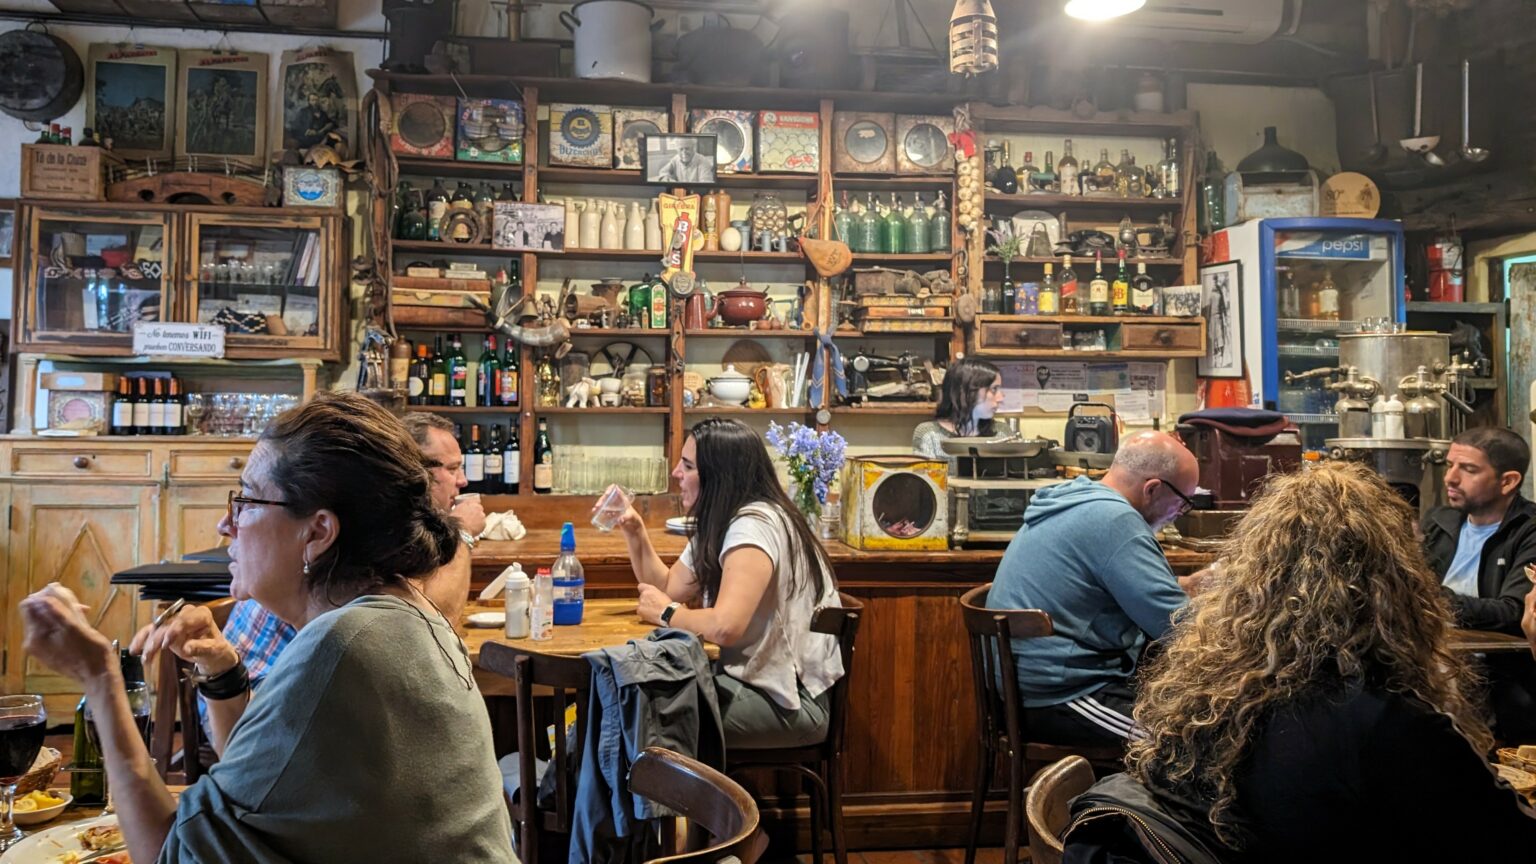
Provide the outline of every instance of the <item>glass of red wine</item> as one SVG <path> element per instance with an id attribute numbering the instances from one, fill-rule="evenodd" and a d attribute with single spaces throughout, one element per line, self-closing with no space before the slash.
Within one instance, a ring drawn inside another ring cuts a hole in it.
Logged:
<path id="1" fill-rule="evenodd" d="M 43 744 L 46 720 L 46 714 L 41 695 L 17 695 L 13 696 L 0 696 L 0 851 L 4 851 L 21 839 L 22 834 L 12 821 L 12 809 L 17 782 L 30 770 Z"/>

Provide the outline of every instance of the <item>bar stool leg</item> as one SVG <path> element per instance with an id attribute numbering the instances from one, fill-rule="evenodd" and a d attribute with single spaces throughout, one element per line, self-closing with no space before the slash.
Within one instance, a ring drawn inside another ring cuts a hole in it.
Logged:
<path id="1" fill-rule="evenodd" d="M 971 810 L 966 853 L 965 864 L 975 864 L 975 860 L 984 813 L 985 802 L 996 760 L 996 752 L 989 742 L 983 742 L 979 756 L 971 803 Z"/>
<path id="2" fill-rule="evenodd" d="M 844 831 L 842 792 L 842 777 L 839 759 L 827 761 L 824 774 L 827 778 L 829 811 L 829 823 L 833 844 L 836 864 L 847 864 L 846 837 Z"/>

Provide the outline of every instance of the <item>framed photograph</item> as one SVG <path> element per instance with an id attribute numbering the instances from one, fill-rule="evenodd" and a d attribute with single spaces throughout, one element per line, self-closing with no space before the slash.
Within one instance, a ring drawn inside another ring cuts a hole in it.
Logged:
<path id="1" fill-rule="evenodd" d="M 1243 370 L 1241 264 L 1234 261 L 1201 268 L 1201 309 L 1206 320 L 1207 340 L 1207 354 L 1197 361 L 1197 375 L 1211 378 L 1242 378 Z"/>
<path id="2" fill-rule="evenodd" d="M 115 43 L 97 43 L 89 46 L 86 82 L 86 125 L 105 139 L 111 139 L 114 153 L 128 160 L 171 159 L 174 152 L 175 116 L 177 77 L 177 49 Z"/>
<path id="3" fill-rule="evenodd" d="M 560 252 L 564 250 L 565 211 L 563 205 L 499 201 L 494 204 L 493 226 L 491 242 L 494 249 L 512 251 L 551 251 Z"/>
<path id="4" fill-rule="evenodd" d="M 15 199 L 0 199 L 0 267 L 10 267 L 14 253 L 17 213 Z"/>
<path id="5" fill-rule="evenodd" d="M 670 134 L 644 136 L 643 173 L 647 184 L 703 185 L 716 183 L 716 163 L 715 158 L 716 138 L 712 135 Z"/>
<path id="6" fill-rule="evenodd" d="M 214 157 L 259 164 L 266 161 L 267 85 L 269 54 L 226 51 L 184 50 L 179 54 L 178 103 L 182 108 L 177 124 L 176 157 Z"/>
<path id="7" fill-rule="evenodd" d="M 339 137 L 343 146 L 338 148 L 345 159 L 358 153 L 358 98 L 356 76 L 352 54 L 322 47 L 282 52 L 280 69 L 281 117 L 282 122 L 281 149 L 300 151 L 324 142 L 333 134 Z"/>

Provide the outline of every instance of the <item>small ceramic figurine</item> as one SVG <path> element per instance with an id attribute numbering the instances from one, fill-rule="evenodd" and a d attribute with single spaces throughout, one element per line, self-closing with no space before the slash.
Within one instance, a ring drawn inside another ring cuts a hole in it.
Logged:
<path id="1" fill-rule="evenodd" d="M 594 397 L 597 389 L 595 380 L 589 377 L 584 377 L 570 387 L 568 398 L 565 407 L 569 408 L 574 407 L 586 408 L 592 406 L 595 401 Z"/>

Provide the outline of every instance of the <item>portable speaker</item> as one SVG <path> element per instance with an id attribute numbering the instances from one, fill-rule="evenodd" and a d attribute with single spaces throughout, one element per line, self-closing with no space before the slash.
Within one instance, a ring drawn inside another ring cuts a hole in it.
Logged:
<path id="1" fill-rule="evenodd" d="M 1118 422 L 1114 409 L 1105 403 L 1091 402 L 1081 402 L 1073 405 L 1069 410 L 1063 440 L 1064 447 L 1067 451 L 1112 454 L 1118 449 Z M 1090 406 L 1104 408 L 1109 414 L 1078 415 L 1079 409 Z"/>

